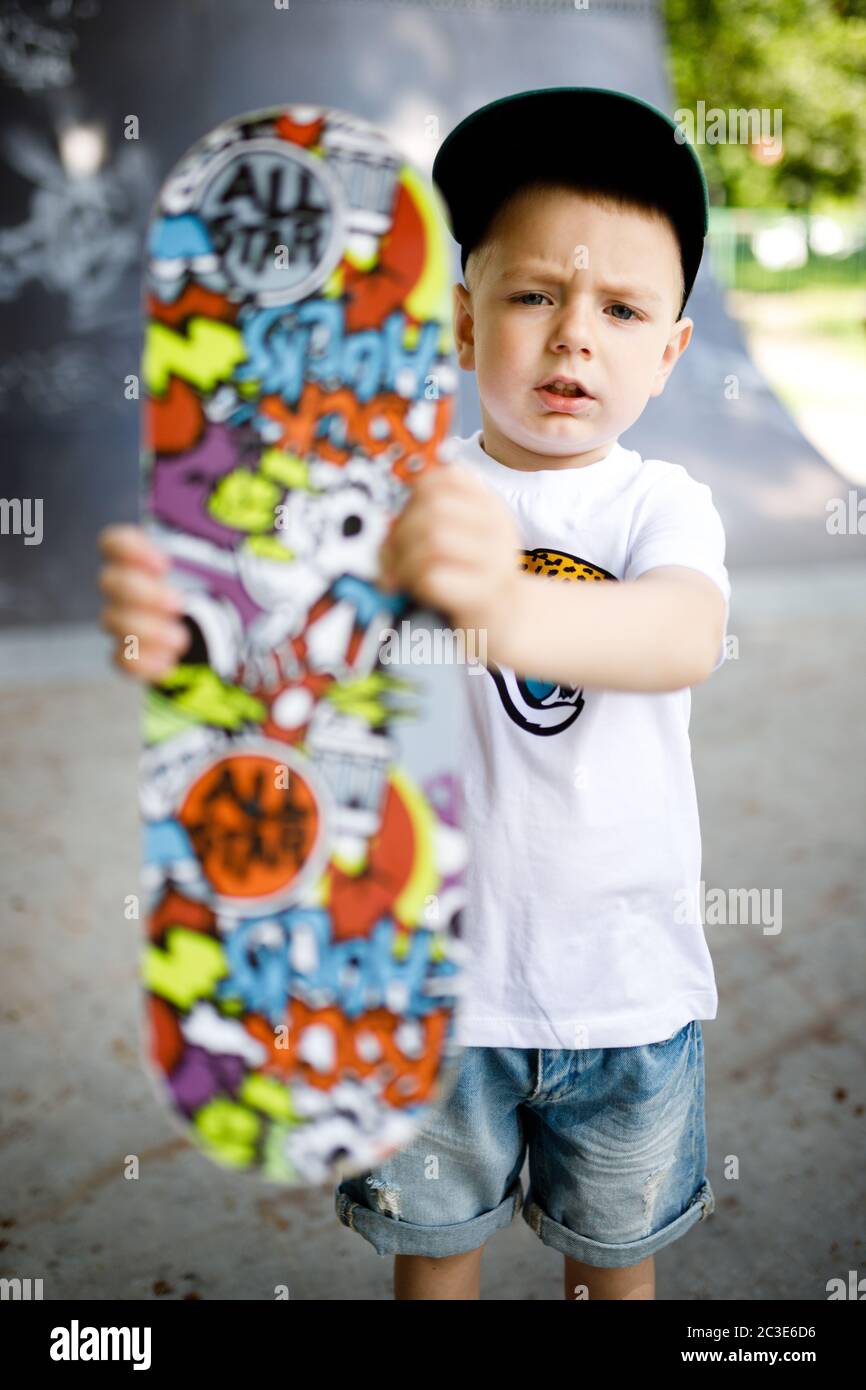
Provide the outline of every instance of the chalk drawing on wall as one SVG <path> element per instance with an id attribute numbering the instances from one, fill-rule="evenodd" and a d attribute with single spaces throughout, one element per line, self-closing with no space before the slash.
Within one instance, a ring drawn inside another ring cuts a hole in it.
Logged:
<path id="1" fill-rule="evenodd" d="M 43 3 L 24 6 L 11 0 L 0 15 L 0 72 L 9 84 L 25 92 L 38 92 L 65 87 L 72 82 L 74 75 L 72 55 L 79 38 L 68 25 L 72 21 L 92 18 L 99 12 L 98 0 L 47 0 Z"/>
<path id="2" fill-rule="evenodd" d="M 138 265 L 141 249 L 141 227 L 145 219 L 155 178 L 150 154 L 139 142 L 123 145 L 111 161 L 84 177 L 69 172 L 46 137 L 19 126 L 4 136 L 2 152 L 7 162 L 35 186 L 25 221 L 14 227 L 0 228 L 0 301 L 15 299 L 27 283 L 35 281 L 52 293 L 62 294 L 67 301 L 70 328 L 84 332 L 117 317 L 117 289 L 123 276 Z"/>

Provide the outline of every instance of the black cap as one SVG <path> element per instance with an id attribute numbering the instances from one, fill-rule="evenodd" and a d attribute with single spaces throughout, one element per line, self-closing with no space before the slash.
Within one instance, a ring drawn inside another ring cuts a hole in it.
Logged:
<path id="1" fill-rule="evenodd" d="M 590 87 L 553 87 L 522 92 L 493 101 L 470 114 L 447 135 L 434 160 L 432 177 L 444 199 L 453 237 L 461 245 L 461 265 L 464 272 L 469 252 L 481 241 L 495 211 L 512 191 L 534 178 L 553 178 L 651 202 L 669 216 L 680 244 L 684 283 L 681 313 L 690 294 L 701 260 L 708 227 L 709 201 L 705 176 L 697 154 L 673 119 L 642 99 L 613 90 Z"/>

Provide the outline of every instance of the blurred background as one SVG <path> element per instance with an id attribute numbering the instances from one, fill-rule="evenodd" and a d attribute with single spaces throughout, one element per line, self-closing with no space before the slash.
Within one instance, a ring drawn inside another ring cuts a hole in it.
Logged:
<path id="1" fill-rule="evenodd" d="M 780 929 L 763 920 L 706 922 L 721 997 L 718 1018 L 706 1024 L 708 1167 L 718 1212 L 657 1259 L 660 1299 L 825 1300 L 828 1280 L 863 1270 L 866 1102 L 863 1004 L 866 631 L 866 11 L 864 0 L 539 0 L 65 0 L 2 0 L 0 10 L 0 499 L 43 499 L 42 543 L 30 544 L 5 520 L 0 538 L 0 1228 L 0 1276 L 44 1277 L 46 1298 L 272 1298 L 274 1283 L 289 1283 L 292 1299 L 390 1298 L 390 1264 L 336 1221 L 331 1192 L 252 1188 L 206 1163 L 171 1127 L 138 1064 L 137 924 L 123 920 L 123 899 L 137 884 L 136 774 L 138 690 L 110 672 L 98 617 L 96 534 L 107 522 L 137 517 L 139 404 L 124 387 L 140 367 L 140 262 L 149 208 L 168 169 L 203 132 L 236 113 L 283 102 L 339 106 L 376 121 L 426 174 L 447 131 L 482 103 L 526 88 L 584 83 L 631 92 L 688 121 L 711 188 L 708 249 L 687 310 L 696 331 L 665 392 L 622 439 L 626 446 L 679 463 L 710 487 L 726 528 L 733 591 L 728 662 L 693 695 L 692 740 L 702 822 L 706 893 L 772 895 Z M 519 1221 L 490 1242 L 483 1267 L 484 1298 L 560 1298 L 561 1261 Z M 463 373 L 456 431 L 464 436 L 481 424 L 472 375 Z M 125 1154 L 142 1156 L 142 1180 L 122 1180 Z"/>

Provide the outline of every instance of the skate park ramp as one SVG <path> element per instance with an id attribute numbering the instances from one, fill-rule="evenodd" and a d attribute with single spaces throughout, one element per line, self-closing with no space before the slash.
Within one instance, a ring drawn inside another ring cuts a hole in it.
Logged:
<path id="1" fill-rule="evenodd" d="M 69 21 L 68 73 L 55 72 L 60 43 L 46 40 L 41 67 L 37 33 L 14 59 L 7 55 L 0 105 L 4 132 L 0 153 L 4 211 L 0 243 L 0 419 L 6 496 L 44 498 L 44 542 L 34 547 L 9 537 L 0 549 L 0 626 L 89 620 L 96 612 L 94 541 L 101 524 L 136 517 L 138 402 L 125 397 L 124 377 L 139 370 L 139 259 L 149 207 L 167 170 L 195 139 L 228 115 L 287 100 L 344 106 L 380 124 L 428 172 L 440 140 L 465 114 L 485 102 L 524 88 L 584 83 L 619 88 L 674 111 L 665 73 L 663 28 L 653 0 L 593 0 L 587 11 L 551 1 L 296 0 L 285 10 L 233 0 L 98 3 Z M 711 278 L 707 255 L 688 308 L 696 333 L 661 398 L 654 399 L 622 443 L 681 464 L 710 487 L 727 529 L 730 565 L 858 559 L 866 544 L 861 536 L 827 536 L 824 505 L 849 487 L 801 435 L 752 362 Z M 58 156 L 57 126 L 77 113 L 117 133 L 131 112 L 139 118 L 138 140 L 113 139 L 96 178 L 78 179 Z M 462 373 L 459 431 L 466 434 L 480 424 L 473 376 Z M 734 375 L 740 393 L 728 400 L 724 386 Z"/>

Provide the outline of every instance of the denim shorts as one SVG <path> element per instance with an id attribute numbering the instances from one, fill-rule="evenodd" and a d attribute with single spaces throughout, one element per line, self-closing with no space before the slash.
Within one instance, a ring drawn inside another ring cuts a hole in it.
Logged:
<path id="1" fill-rule="evenodd" d="M 468 1047 L 460 1051 L 454 1087 L 407 1146 L 373 1169 L 342 1181 L 334 1191 L 338 1220 L 370 1242 L 379 1255 L 398 1253 L 442 1257 L 479 1248 L 497 1228 L 511 1224 L 518 1211 L 543 1243 L 591 1267 L 632 1266 L 674 1241 L 713 1212 L 716 1202 L 706 1175 L 703 1038 L 700 1020 L 693 1020 L 667 1040 L 632 1047 L 570 1050 Z M 528 1148 L 530 1180 L 525 1202 L 520 1177 Z"/>

